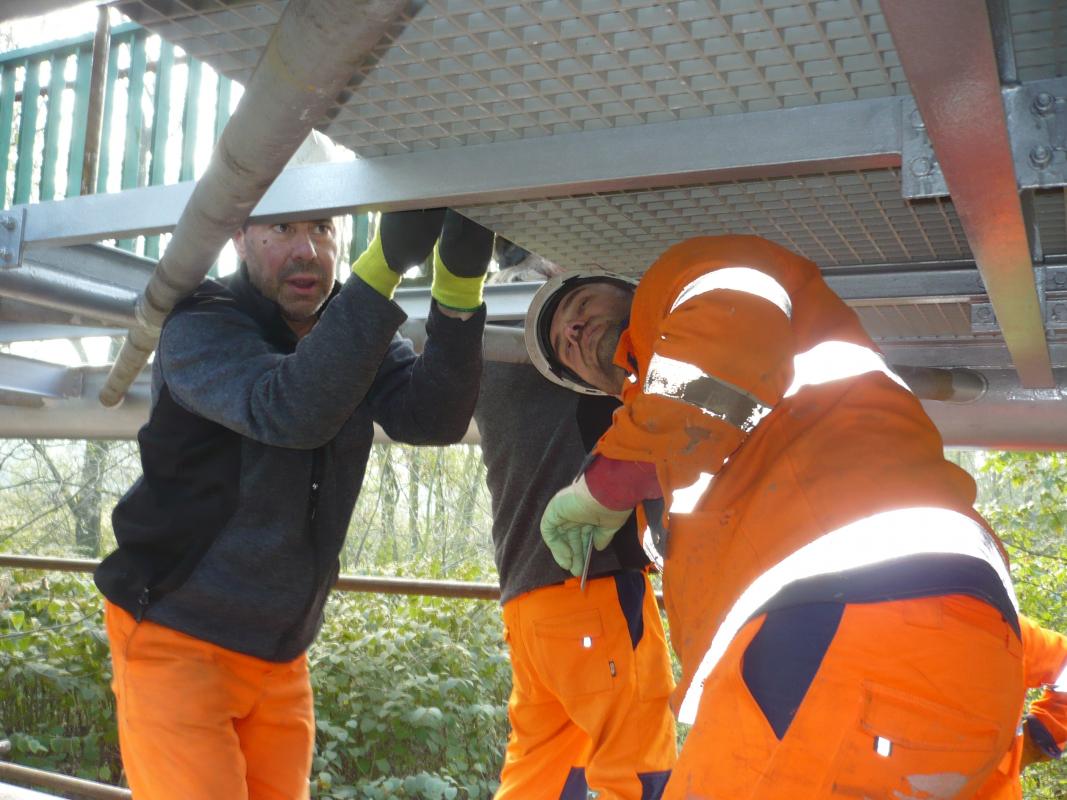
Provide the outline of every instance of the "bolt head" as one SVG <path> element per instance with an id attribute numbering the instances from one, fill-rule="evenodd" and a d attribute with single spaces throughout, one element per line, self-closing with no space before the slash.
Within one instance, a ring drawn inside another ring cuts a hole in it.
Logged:
<path id="1" fill-rule="evenodd" d="M 1039 169 L 1043 169 L 1047 167 L 1051 164 L 1053 157 L 1053 151 L 1047 145 L 1037 145 L 1031 149 L 1029 156 L 1032 165 Z"/>
<path id="2" fill-rule="evenodd" d="M 17 222 L 14 217 L 5 215 L 0 220 L 0 225 L 8 231 L 12 231 L 16 228 Z"/>
<path id="3" fill-rule="evenodd" d="M 1043 115 L 1047 114 L 1053 109 L 1055 102 L 1055 98 L 1051 93 L 1042 91 L 1037 94 L 1033 102 L 1033 108 L 1036 113 Z"/>
<path id="4" fill-rule="evenodd" d="M 924 177 L 930 175 L 933 171 L 933 160 L 927 157 L 917 157 L 911 161 L 910 166 L 913 175 L 917 177 Z"/>
<path id="5" fill-rule="evenodd" d="M 979 320 L 984 321 L 988 321 L 992 319 L 993 315 L 992 310 L 986 307 L 981 307 L 977 309 L 977 316 Z"/>
<path id="6" fill-rule="evenodd" d="M 910 112 L 909 119 L 912 126 L 915 130 L 922 130 L 925 128 L 925 124 L 918 109 L 914 109 Z"/>
<path id="7" fill-rule="evenodd" d="M 9 262 L 13 259 L 13 254 L 11 250 L 7 248 L 0 248 L 0 261 Z"/>

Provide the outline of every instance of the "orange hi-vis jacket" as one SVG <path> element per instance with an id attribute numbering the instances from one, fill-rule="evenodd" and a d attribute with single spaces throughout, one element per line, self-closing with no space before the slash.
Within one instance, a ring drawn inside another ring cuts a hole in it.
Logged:
<path id="1" fill-rule="evenodd" d="M 834 584 L 828 597 L 819 596 L 818 581 L 919 557 L 939 568 L 912 570 L 898 598 L 952 593 L 940 584 L 946 558 L 958 584 L 987 586 L 973 593 L 998 605 L 1012 618 L 1014 602 L 1002 547 L 973 508 L 975 484 L 964 471 L 944 459 L 940 436 L 914 395 L 888 367 L 852 311 L 828 288 L 815 264 L 765 240 L 747 235 L 694 238 L 670 248 L 647 272 L 635 292 L 629 325 L 620 338 L 614 361 L 632 374 L 612 425 L 595 450 L 607 458 L 654 463 L 665 495 L 669 531 L 664 578 L 665 605 L 683 673 L 675 698 L 680 720 L 692 723 L 703 683 L 731 638 L 744 623 L 790 592 L 804 601 L 853 597 Z M 870 591 L 890 599 L 894 592 L 880 584 Z M 854 583 L 861 600 L 867 583 Z"/>
<path id="2" fill-rule="evenodd" d="M 1024 680 L 1027 689 L 1045 688 L 1040 697 L 1032 703 L 1024 724 L 1032 745 L 1045 752 L 1048 756 L 1058 758 L 1067 744 L 1067 637 L 1042 627 L 1028 617 L 1020 615 L 1019 620 L 1022 633 Z M 1024 749 L 1024 734 L 1021 730 L 1016 737 L 1012 748 L 1006 753 L 997 769 L 975 796 L 975 800 L 1022 800 L 1022 791 L 1019 779 Z"/>
<path id="3" fill-rule="evenodd" d="M 1027 688 L 1045 687 L 1043 694 L 1029 708 L 1030 735 L 1050 756 L 1059 757 L 1067 744 L 1067 636 L 1041 627 L 1025 616 L 1020 616 L 1023 635 L 1023 658 L 1025 679 Z M 1040 726 L 1040 732 L 1033 726 L 1034 721 Z"/>

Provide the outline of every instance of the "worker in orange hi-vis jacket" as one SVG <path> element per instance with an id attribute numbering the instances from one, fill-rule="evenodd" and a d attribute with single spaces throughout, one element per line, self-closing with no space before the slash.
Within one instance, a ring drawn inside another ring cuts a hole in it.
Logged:
<path id="1" fill-rule="evenodd" d="M 621 397 L 623 403 L 583 474 L 549 501 L 542 520 L 542 535 L 560 565 L 580 573 L 588 542 L 604 548 L 634 504 L 662 492 L 667 510 L 664 587 L 671 636 L 683 673 L 672 700 L 682 722 L 693 724 L 663 797 L 676 798 L 972 798 L 1010 747 L 1023 706 L 1022 646 L 1015 599 L 1002 546 L 974 508 L 975 484 L 964 471 L 945 460 L 938 432 L 906 385 L 886 364 L 852 311 L 828 288 L 815 264 L 758 237 L 728 236 L 693 239 L 672 247 L 651 267 L 632 294 L 623 282 L 601 275 L 558 276 L 536 294 L 527 319 L 527 340 L 534 362 L 545 374 L 565 374 Z"/>
<path id="2" fill-rule="evenodd" d="M 1022 632 L 1025 688 L 1030 689 L 1045 687 L 1042 696 L 1032 703 L 1019 728 L 1011 747 L 986 783 L 975 796 L 977 800 L 1021 800 L 1022 796 L 1020 777 L 1021 771 L 1031 764 L 1060 758 L 1067 741 L 1067 637 L 1042 627 L 1022 614 L 1019 618 Z"/>

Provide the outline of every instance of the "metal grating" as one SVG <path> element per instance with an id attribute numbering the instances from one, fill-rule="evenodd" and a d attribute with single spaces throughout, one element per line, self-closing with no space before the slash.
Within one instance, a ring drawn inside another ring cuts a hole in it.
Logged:
<path id="1" fill-rule="evenodd" d="M 970 315 L 970 303 L 962 302 L 906 303 L 868 305 L 852 304 L 868 334 L 880 342 L 896 342 L 914 340 L 947 339 L 963 340 L 973 338 Z"/>
<path id="2" fill-rule="evenodd" d="M 1034 202 L 1035 216 L 1040 233 L 1042 251 L 1046 257 L 1053 255 L 1067 255 L 1067 206 L 1062 188 L 1034 192 Z"/>
<path id="3" fill-rule="evenodd" d="M 413 4 L 415 16 L 399 36 L 384 45 L 379 60 L 366 70 L 357 89 L 344 98 L 326 132 L 364 157 L 721 114 L 737 113 L 906 93 L 906 85 L 876 0 L 743 0 L 659 2 L 655 0 L 547 0 L 520 3 L 491 0 L 430 0 Z M 225 0 L 119 0 L 114 7 L 238 81 L 245 82 L 284 3 Z"/>
<path id="4" fill-rule="evenodd" d="M 599 265 L 630 274 L 641 274 L 668 244 L 696 235 L 747 233 L 763 236 L 795 251 L 825 267 L 927 260 L 969 259 L 970 252 L 951 204 L 940 200 L 907 203 L 901 197 L 897 170 L 873 170 L 555 199 L 524 201 L 464 208 L 465 214 L 551 260 L 573 267 Z"/>
<path id="5" fill-rule="evenodd" d="M 1056 0 L 1011 0 L 1010 5 L 1013 41 L 1019 78 L 1023 81 L 1067 76 L 1067 6 Z"/>

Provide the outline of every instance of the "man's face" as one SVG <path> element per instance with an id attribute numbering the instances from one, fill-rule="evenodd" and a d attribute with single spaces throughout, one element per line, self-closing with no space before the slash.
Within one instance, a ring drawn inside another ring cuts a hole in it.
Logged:
<path id="1" fill-rule="evenodd" d="M 331 219 L 279 224 L 268 225 L 252 224 L 234 234 L 234 242 L 239 256 L 246 264 L 250 281 L 262 295 L 278 304 L 285 319 L 299 333 L 298 327 L 309 329 L 318 311 L 332 290 L 338 248 L 336 228 Z"/>
<path id="2" fill-rule="evenodd" d="M 628 320 L 632 296 L 631 292 L 617 285 L 599 281 L 582 284 L 563 297 L 556 310 L 549 327 L 549 340 L 559 362 L 591 385 L 611 395 L 620 395 L 627 374 L 612 362 L 619 338 Z"/>

